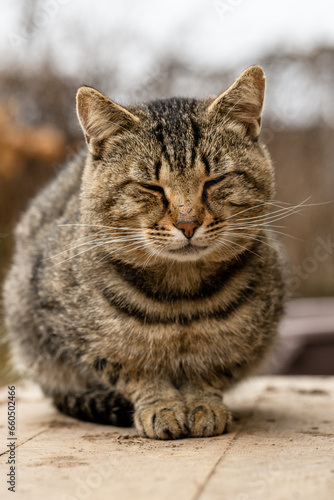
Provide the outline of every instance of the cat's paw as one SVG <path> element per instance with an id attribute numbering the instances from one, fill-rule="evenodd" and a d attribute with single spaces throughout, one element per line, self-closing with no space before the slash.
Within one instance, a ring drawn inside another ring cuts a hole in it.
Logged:
<path id="1" fill-rule="evenodd" d="M 232 419 L 231 414 L 227 407 L 221 403 L 213 402 L 206 402 L 198 401 L 192 401 L 188 406 L 188 424 L 190 431 L 190 437 L 206 437 L 219 435 L 228 432 Z"/>
<path id="2" fill-rule="evenodd" d="M 136 411 L 134 417 L 134 421 L 137 431 L 142 435 L 146 437 L 158 439 L 176 439 L 186 437 L 189 433 L 189 429 L 187 423 L 187 419 L 185 406 L 181 403 L 176 403 L 171 405 L 167 405 L 163 403 L 159 403 Z"/>

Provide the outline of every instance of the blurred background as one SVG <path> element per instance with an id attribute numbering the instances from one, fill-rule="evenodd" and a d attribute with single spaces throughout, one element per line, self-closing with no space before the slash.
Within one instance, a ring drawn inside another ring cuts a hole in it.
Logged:
<path id="1" fill-rule="evenodd" d="M 84 145 L 75 112 L 75 92 L 83 84 L 94 86 L 121 104 L 177 95 L 201 97 L 221 93 L 249 64 L 263 65 L 267 78 L 267 89 L 261 140 L 268 145 L 276 169 L 277 187 L 276 199 L 294 205 L 304 202 L 308 205 L 282 221 L 281 237 L 290 263 L 288 284 L 291 301 L 281 328 L 282 340 L 275 359 L 266 370 L 272 373 L 334 373 L 334 301 L 334 156 L 334 3 L 330 0 L 281 0 L 277 2 L 262 0 L 145 0 L 138 2 L 131 0 L 13 0 L 1 3 L 0 27 L 0 285 L 9 265 L 13 246 L 12 229 L 30 198 Z M 2 367 L 0 383 L 8 379 L 7 350 L 2 342 L 0 363 Z M 4 338 L 4 330 L 0 311 L 0 337 Z"/>

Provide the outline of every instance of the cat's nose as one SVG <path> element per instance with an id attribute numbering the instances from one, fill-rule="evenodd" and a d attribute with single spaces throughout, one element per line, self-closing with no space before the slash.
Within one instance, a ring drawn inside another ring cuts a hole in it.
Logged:
<path id="1" fill-rule="evenodd" d="M 177 228 L 183 231 L 184 235 L 189 239 L 192 237 L 195 231 L 200 225 L 200 223 L 196 220 L 197 221 L 189 222 L 181 222 L 177 224 L 176 225 Z"/>

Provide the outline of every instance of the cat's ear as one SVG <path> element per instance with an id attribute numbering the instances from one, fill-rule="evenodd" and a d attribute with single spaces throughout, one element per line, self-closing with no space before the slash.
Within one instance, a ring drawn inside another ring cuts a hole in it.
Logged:
<path id="1" fill-rule="evenodd" d="M 76 98 L 77 106 L 77 113 L 79 121 L 83 130 L 88 147 L 93 156 L 98 157 L 101 155 L 105 141 L 110 137 L 120 133 L 133 127 L 141 121 L 137 117 L 121 106 L 112 101 L 95 89 L 87 86 L 83 86 L 78 90 Z"/>
<path id="2" fill-rule="evenodd" d="M 208 110 L 210 117 L 210 121 L 214 120 L 219 124 L 230 121 L 243 125 L 246 134 L 255 139 L 259 136 L 261 125 L 261 116 L 265 91 L 265 77 L 263 69 L 259 66 L 251 66 L 245 70 L 229 88 L 221 94 L 209 105 Z"/>

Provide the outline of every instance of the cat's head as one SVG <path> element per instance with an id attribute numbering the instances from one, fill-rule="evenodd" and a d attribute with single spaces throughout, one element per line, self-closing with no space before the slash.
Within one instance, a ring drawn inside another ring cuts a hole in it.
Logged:
<path id="1" fill-rule="evenodd" d="M 252 66 L 243 72 L 230 88 L 215 98 L 211 97 L 202 99 L 175 98 L 122 107 L 91 87 L 80 87 L 77 96 L 77 112 L 90 152 L 84 174 L 82 196 L 83 219 L 93 227 L 122 252 L 124 258 L 137 261 L 163 259 L 190 261 L 201 259 L 226 260 L 252 246 L 263 225 L 273 190 L 273 171 L 267 151 L 258 141 L 265 87 L 264 72 L 259 66 Z M 101 251 L 108 255 L 108 243 L 101 244 Z"/>

